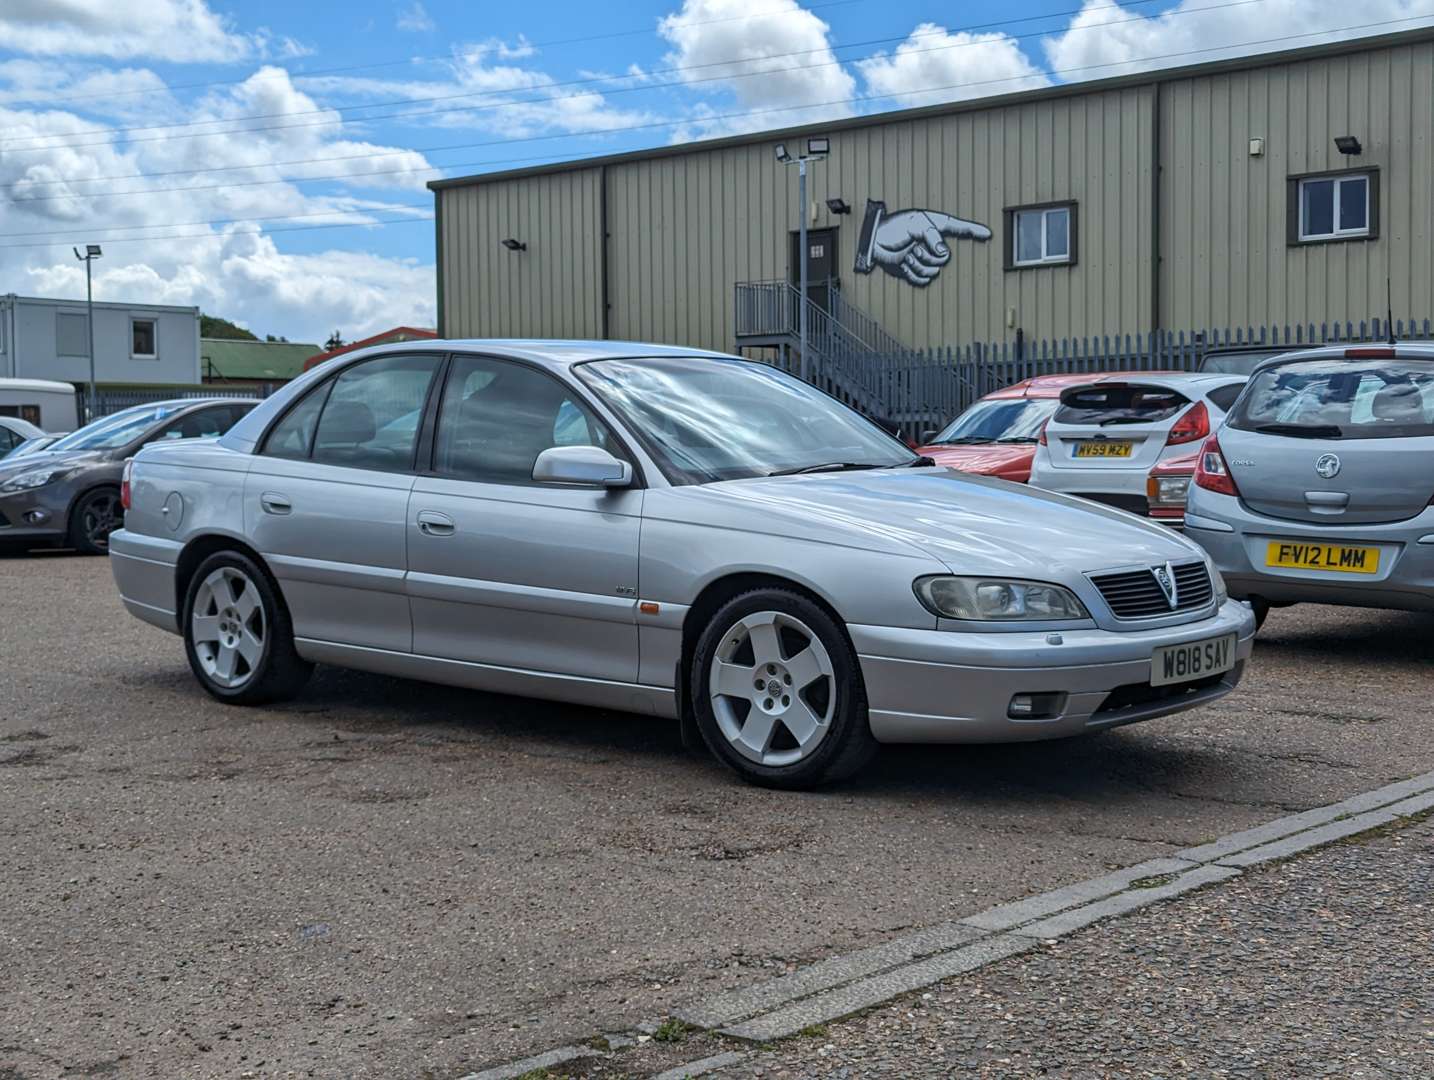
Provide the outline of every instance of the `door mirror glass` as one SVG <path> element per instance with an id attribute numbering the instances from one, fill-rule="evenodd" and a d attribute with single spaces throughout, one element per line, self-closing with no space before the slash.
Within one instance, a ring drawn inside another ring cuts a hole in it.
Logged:
<path id="1" fill-rule="evenodd" d="M 554 446 L 538 454 L 532 472 L 534 482 L 616 488 L 629 487 L 632 482 L 632 469 L 628 463 L 620 460 L 599 446 Z"/>

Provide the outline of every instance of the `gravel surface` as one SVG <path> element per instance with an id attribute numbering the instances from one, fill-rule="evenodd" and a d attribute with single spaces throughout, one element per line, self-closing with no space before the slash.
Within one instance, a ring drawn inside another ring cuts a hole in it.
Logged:
<path id="1" fill-rule="evenodd" d="M 814 796 L 745 788 L 712 763 L 682 754 L 674 727 L 649 719 L 458 691 L 326 668 L 294 704 L 246 711 L 217 705 L 194 686 L 177 639 L 132 620 L 118 604 L 105 560 L 49 555 L 0 560 L 0 1016 L 0 1077 L 10 1080 L 110 1071 L 126 1076 L 451 1076 L 666 1014 L 677 1003 L 768 978 L 793 966 L 1139 861 L 1434 768 L 1428 617 L 1307 607 L 1272 613 L 1242 692 L 1207 709 L 1058 745 L 889 749 L 858 781 Z"/>
<path id="2" fill-rule="evenodd" d="M 722 1080 L 903 1076 L 1060 1077 L 1430 1077 L 1434 1067 L 1434 825 L 1427 822 L 1380 837 L 1340 844 L 1102 925 L 1035 953 L 1004 962 L 753 1056 L 747 1064 L 720 1072 Z"/>

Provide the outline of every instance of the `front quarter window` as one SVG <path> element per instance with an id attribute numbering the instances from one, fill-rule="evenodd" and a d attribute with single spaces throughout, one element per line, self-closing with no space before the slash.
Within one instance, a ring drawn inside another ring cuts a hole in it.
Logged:
<path id="1" fill-rule="evenodd" d="M 577 366 L 578 375 L 615 411 L 652 454 L 671 483 L 687 484 L 739 479 L 827 467 L 875 468 L 908 465 L 922 460 L 875 424 L 806 384 L 771 367 L 749 361 L 709 357 L 598 360 Z"/>

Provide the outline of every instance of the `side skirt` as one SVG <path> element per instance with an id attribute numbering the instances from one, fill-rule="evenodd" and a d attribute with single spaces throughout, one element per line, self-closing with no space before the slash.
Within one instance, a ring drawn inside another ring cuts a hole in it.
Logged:
<path id="1" fill-rule="evenodd" d="M 466 688 L 641 713 L 671 719 L 677 718 L 676 694 L 672 688 L 634 684 L 390 651 L 297 637 L 294 644 L 301 657 L 314 662 Z"/>

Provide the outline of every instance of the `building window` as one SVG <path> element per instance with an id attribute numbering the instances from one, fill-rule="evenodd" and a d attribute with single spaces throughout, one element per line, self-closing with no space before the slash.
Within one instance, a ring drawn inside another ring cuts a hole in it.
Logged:
<path id="1" fill-rule="evenodd" d="M 88 357 L 88 323 L 85 315 L 81 313 L 56 312 L 56 356 L 61 357 Z"/>
<path id="2" fill-rule="evenodd" d="M 1289 243 L 1294 244 L 1320 243 L 1369 239 L 1377 236 L 1378 214 L 1378 173 L 1372 171 L 1315 174 L 1290 178 L 1288 188 Z"/>
<path id="3" fill-rule="evenodd" d="M 157 324 L 155 319 L 131 318 L 132 342 L 131 357 L 152 359 L 157 357 L 156 339 L 157 335 Z"/>
<path id="4" fill-rule="evenodd" d="M 1067 266 L 1076 263 L 1077 243 L 1077 208 L 1075 202 L 1064 202 L 1009 208 L 1005 212 L 1006 253 L 1005 264 L 1007 269 L 1021 269 L 1050 266 Z"/>

